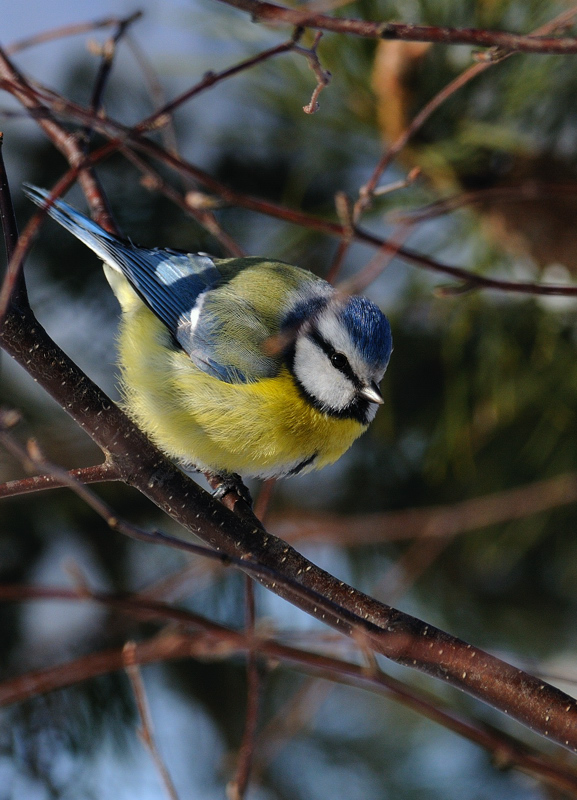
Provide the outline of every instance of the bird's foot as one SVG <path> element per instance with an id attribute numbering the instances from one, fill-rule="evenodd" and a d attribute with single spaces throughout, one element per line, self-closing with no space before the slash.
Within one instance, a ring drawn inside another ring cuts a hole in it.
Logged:
<path id="1" fill-rule="evenodd" d="M 221 501 L 229 494 L 235 494 L 251 508 L 253 503 L 251 495 L 249 491 L 238 474 L 233 473 L 224 475 L 206 475 L 210 485 L 213 489 L 213 497 Z"/>

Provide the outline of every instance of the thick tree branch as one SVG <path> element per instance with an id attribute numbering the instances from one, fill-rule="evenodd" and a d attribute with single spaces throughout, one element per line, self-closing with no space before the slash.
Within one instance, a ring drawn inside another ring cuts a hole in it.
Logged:
<path id="1" fill-rule="evenodd" d="M 566 747 L 577 751 L 577 702 L 559 690 L 423 622 L 372 599 L 321 570 L 283 542 L 220 505 L 175 468 L 50 339 L 24 301 L 16 307 L 9 303 L 5 317 L 0 323 L 0 343 L 92 437 L 122 480 L 139 490 L 182 525 L 225 556 L 246 562 L 246 572 L 255 573 L 255 565 L 261 568 L 258 580 L 271 590 L 321 620 L 401 664 L 408 665 L 446 682 L 504 711 L 516 719 Z M 342 226 L 322 221 L 236 193 L 128 127 L 104 120 L 69 102 L 54 96 L 48 105 L 0 53 L 0 75 L 6 86 L 36 117 L 46 133 L 63 152 L 76 171 L 82 170 L 87 195 L 96 214 L 106 218 L 100 199 L 100 190 L 72 135 L 57 122 L 54 114 L 71 115 L 114 139 L 91 158 L 95 160 L 129 144 L 183 174 L 192 176 L 227 201 L 298 223 L 340 236 L 343 232 Z M 414 261 L 450 275 L 500 289 L 506 284 L 435 263 L 415 254 Z M 554 294 L 571 292 L 553 287 L 511 284 L 512 289 Z M 388 244 L 357 230 L 354 236 L 387 249 Z M 398 251 L 408 258 L 411 251 Z"/>
<path id="2" fill-rule="evenodd" d="M 286 645 L 276 639 L 259 636 L 247 638 L 245 633 L 228 628 L 199 615 L 141 597 L 107 595 L 103 593 L 46 587 L 0 586 L 0 601 L 20 601 L 46 599 L 95 602 L 142 620 L 178 623 L 183 632 L 164 633 L 131 647 L 131 660 L 133 664 L 143 665 L 168 660 L 199 657 L 203 658 L 232 656 L 237 653 L 246 653 L 251 649 L 262 657 L 290 665 L 307 674 L 333 682 L 365 688 L 394 700 L 488 750 L 503 767 L 515 767 L 541 781 L 573 796 L 577 791 L 577 774 L 574 769 L 526 747 L 489 725 L 475 723 L 448 710 L 434 697 L 387 675 L 377 668 L 369 670 L 364 666 L 331 656 Z M 89 678 L 126 668 L 126 655 L 124 647 L 94 653 L 64 664 L 13 678 L 0 683 L 0 706 L 21 702 L 34 696 L 78 683 Z"/>
<path id="3" fill-rule="evenodd" d="M 249 525 L 217 502 L 173 466 L 120 411 L 54 344 L 29 310 L 8 313 L 0 332 L 0 343 L 48 391 L 100 446 L 125 482 L 138 489 L 184 527 L 224 554 L 260 563 L 278 575 L 277 579 L 259 578 L 262 583 L 276 593 L 343 633 L 363 637 L 368 646 L 399 663 L 416 668 L 507 712 L 512 717 L 577 753 L 577 702 L 564 693 L 486 653 L 419 620 L 381 603 L 338 580 L 306 559 L 285 543 L 258 527 Z M 314 599 L 295 590 L 293 583 L 313 591 Z"/>

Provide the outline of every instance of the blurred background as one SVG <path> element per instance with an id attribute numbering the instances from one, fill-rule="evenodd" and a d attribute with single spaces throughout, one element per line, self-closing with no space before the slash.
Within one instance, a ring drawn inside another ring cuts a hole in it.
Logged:
<path id="1" fill-rule="evenodd" d="M 445 278 L 394 259 L 366 291 L 392 319 L 395 351 L 382 387 L 386 400 L 371 428 L 339 463 L 319 473 L 278 483 L 271 504 L 271 528 L 293 541 L 309 558 L 353 585 L 573 691 L 577 673 L 577 512 L 577 299 L 477 291 L 449 294 Z M 517 281 L 572 282 L 576 268 L 577 136 L 575 57 L 520 55 L 490 68 L 442 105 L 389 168 L 382 183 L 399 181 L 416 165 L 422 173 L 409 187 L 378 197 L 362 224 L 382 237 L 403 231 L 409 247 L 446 263 Z M 302 113 L 316 82 L 306 60 L 293 53 L 269 61 L 206 92 L 177 111 L 174 121 L 180 153 L 237 190 L 335 220 L 335 192 L 344 191 L 354 199 L 382 152 L 431 98 L 471 63 L 471 48 L 372 41 L 325 34 L 317 52 L 333 78 L 313 116 Z M 279 665 L 265 673 L 252 798 L 321 800 L 540 798 L 553 796 L 519 772 L 499 771 L 479 748 L 381 697 L 313 680 Z M 79 499 L 63 489 L 0 503 L 0 581 L 68 586 L 79 571 L 94 589 L 146 592 L 242 628 L 244 582 L 239 574 L 113 533 Z M 0 800 L 157 798 L 164 795 L 154 765 L 138 739 L 134 701 L 126 676 L 115 673 L 1 711 Z M 221 798 L 233 772 L 246 712 L 246 670 L 242 659 L 169 663 L 142 669 L 158 743 L 181 798 Z M 32 305 L 48 332 L 110 396 L 117 397 L 114 346 L 118 310 L 95 257 L 57 225 L 47 221 L 26 267 Z M 288 38 L 291 31 L 268 29 L 212 0 L 146 0 L 129 36 L 154 68 L 168 99 L 197 82 L 208 70 L 219 71 Z M 0 604 L 0 671 L 6 678 L 149 635 L 151 627 L 89 605 L 46 603 Z M 530 32 L 572 5 L 550 0 L 360 0 L 332 12 L 359 18 Z M 138 171 L 119 155 L 97 167 L 120 227 L 135 243 L 222 254 L 219 243 L 179 209 L 141 185 Z M 68 469 L 99 462 L 99 450 L 19 367 L 0 355 L 0 404 L 22 411 L 19 437 L 36 436 L 47 456 Z M 218 211 L 221 225 L 252 255 L 267 255 L 327 275 L 339 243 L 322 235 L 240 209 Z M 18 67 L 81 104 L 88 104 L 99 63 L 96 47 L 110 32 L 97 30 L 15 52 Z M 49 188 L 65 170 L 65 163 L 6 93 L 0 102 L 5 157 L 21 227 L 33 212 L 18 188 L 23 180 Z M 24 0 L 3 13 L 3 47 L 53 27 L 133 12 L 131 2 L 87 0 L 73 10 L 68 2 Z M 122 40 L 104 99 L 109 116 L 131 125 L 154 110 L 134 48 Z M 446 699 L 462 713 L 487 721 L 544 750 L 548 745 L 495 712 L 407 670 L 382 662 L 384 670 Z M 260 588 L 256 593 L 259 621 L 307 643 L 322 641 L 323 627 Z M 179 534 L 179 529 L 135 491 L 111 483 L 97 490 L 124 518 Z M 375 252 L 357 243 L 347 251 L 340 278 L 356 276 Z M 23 476 L 22 465 L 0 451 L 0 482 Z M 465 504 L 484 495 L 492 498 L 490 507 Z M 410 520 L 391 513 L 425 508 Z M 85 207 L 78 191 L 70 201 Z"/>

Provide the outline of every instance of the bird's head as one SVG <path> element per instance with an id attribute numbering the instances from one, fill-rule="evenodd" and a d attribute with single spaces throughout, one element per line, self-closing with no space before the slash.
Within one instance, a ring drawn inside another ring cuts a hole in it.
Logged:
<path id="1" fill-rule="evenodd" d="M 376 305 L 365 297 L 340 295 L 336 292 L 324 293 L 300 300 L 286 317 L 283 328 L 295 331 L 292 340 L 286 351 L 286 359 L 290 370 L 304 396 L 319 410 L 335 417 L 355 419 L 366 425 L 374 418 L 377 408 L 383 401 L 379 386 L 389 361 L 392 348 L 391 330 L 387 319 Z"/>

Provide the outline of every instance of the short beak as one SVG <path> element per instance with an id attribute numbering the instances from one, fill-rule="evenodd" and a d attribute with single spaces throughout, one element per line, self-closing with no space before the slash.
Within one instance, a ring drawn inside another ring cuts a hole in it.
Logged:
<path id="1" fill-rule="evenodd" d="M 359 393 L 361 397 L 373 403 L 379 404 L 383 404 L 384 400 L 378 385 L 374 381 L 371 384 L 362 388 Z"/>

